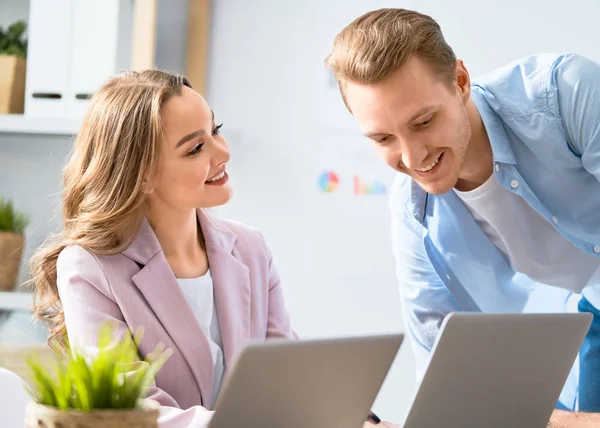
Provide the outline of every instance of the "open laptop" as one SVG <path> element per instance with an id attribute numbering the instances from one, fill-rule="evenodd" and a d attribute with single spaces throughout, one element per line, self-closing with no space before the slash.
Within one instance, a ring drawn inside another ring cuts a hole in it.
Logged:
<path id="1" fill-rule="evenodd" d="M 247 345 L 240 354 L 217 399 L 214 414 L 208 428 L 229 428 L 234 427 L 257 428 L 274 427 L 297 428 L 326 428 L 337 427 L 360 428 L 365 420 L 403 340 L 403 334 L 393 335 L 312 340 L 279 340 Z"/>
<path id="2" fill-rule="evenodd" d="M 592 314 L 502 314 L 454 313 L 445 318 L 432 353 L 432 357 L 422 381 L 417 391 L 404 424 L 403 428 L 426 428 L 430 427 L 493 428 L 519 427 L 542 428 L 546 426 L 577 356 L 592 319 Z"/>

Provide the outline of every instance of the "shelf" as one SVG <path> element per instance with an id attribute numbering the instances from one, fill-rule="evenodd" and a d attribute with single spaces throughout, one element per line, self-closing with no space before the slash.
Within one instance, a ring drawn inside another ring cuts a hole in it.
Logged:
<path id="1" fill-rule="evenodd" d="M 0 134 L 4 134 L 8 133 L 15 134 L 35 134 L 58 135 L 75 135 L 80 125 L 80 120 L 75 119 L 53 118 L 40 118 L 28 117 L 23 115 L 13 114 L 7 115 L 0 115 Z"/>
<path id="2" fill-rule="evenodd" d="M 33 297 L 32 293 L 24 292 L 0 292 L 0 310 L 11 310 L 30 311 L 32 307 L 33 303 Z"/>

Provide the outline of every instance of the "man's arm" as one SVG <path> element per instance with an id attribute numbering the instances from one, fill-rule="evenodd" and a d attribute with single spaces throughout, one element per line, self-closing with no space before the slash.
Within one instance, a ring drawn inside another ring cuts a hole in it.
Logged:
<path id="1" fill-rule="evenodd" d="M 402 198 L 402 184 L 405 178 L 399 175 L 394 182 L 391 192 L 390 204 L 391 216 L 391 233 L 393 252 L 396 262 L 396 272 L 402 298 L 403 321 L 415 353 L 417 382 L 420 383 L 430 358 L 430 353 L 442 323 L 446 315 L 452 312 L 461 310 L 456 302 L 440 279 L 427 256 L 422 237 L 422 232 L 417 231 L 408 223 L 405 202 Z"/>
<path id="2" fill-rule="evenodd" d="M 581 157 L 582 166 L 600 182 L 600 64 L 582 56 L 574 55 L 565 55 L 556 62 L 550 77 L 551 88 L 548 93 L 548 100 L 556 115 L 564 132 L 569 146 L 574 153 Z M 594 321 L 584 341 L 580 354 L 579 410 L 586 412 L 600 412 L 600 302 L 593 298 L 594 292 L 589 287 L 583 290 L 583 298 L 579 305 L 579 312 L 591 312 L 594 316 Z M 584 421 L 595 416 L 584 414 L 579 419 Z M 593 292 L 588 296 L 589 291 Z"/>
<path id="3" fill-rule="evenodd" d="M 600 426 L 600 414 L 576 412 L 570 412 L 559 410 L 555 410 L 547 426 L 551 428 L 591 428 Z"/>

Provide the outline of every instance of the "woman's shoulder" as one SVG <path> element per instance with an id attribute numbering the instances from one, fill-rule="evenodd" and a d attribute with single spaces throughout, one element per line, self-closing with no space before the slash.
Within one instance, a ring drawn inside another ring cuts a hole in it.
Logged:
<path id="1" fill-rule="evenodd" d="M 58 257 L 57 264 L 57 269 L 63 268 L 74 265 L 84 265 L 97 264 L 97 259 L 95 254 L 81 246 L 77 245 L 68 245 L 61 251 Z"/>
<path id="2" fill-rule="evenodd" d="M 82 276 L 106 276 L 105 273 L 108 269 L 112 271 L 120 265 L 123 264 L 126 259 L 122 253 L 110 255 L 99 254 L 80 245 L 67 245 L 60 253 L 57 260 L 57 273 L 69 276 L 73 275 Z"/>
<path id="3" fill-rule="evenodd" d="M 67 245 L 60 253 L 58 257 L 58 264 L 83 264 L 87 265 L 96 264 L 102 264 L 103 260 L 107 257 L 96 253 L 79 245 Z"/>
<path id="4" fill-rule="evenodd" d="M 94 288 L 106 296 L 114 300 L 112 284 L 121 284 L 124 279 L 130 279 L 139 269 L 136 263 L 128 258 L 122 253 L 111 255 L 98 254 L 79 245 L 69 245 L 62 250 L 58 257 L 56 268 L 56 278 L 59 291 L 63 293 L 75 290 L 69 285 L 76 285 L 77 293 L 85 293 Z"/>

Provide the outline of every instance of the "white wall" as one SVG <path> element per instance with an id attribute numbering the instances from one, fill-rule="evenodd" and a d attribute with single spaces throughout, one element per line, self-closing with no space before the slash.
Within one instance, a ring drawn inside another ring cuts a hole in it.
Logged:
<path id="1" fill-rule="evenodd" d="M 0 26 L 7 27 L 16 21 L 21 20 L 28 20 L 29 10 L 29 0 L 0 0 Z"/>
<path id="2" fill-rule="evenodd" d="M 597 22 L 600 15 L 600 0 L 513 0 L 491 1 L 469 0 L 414 0 L 413 5 L 417 10 L 431 15 L 440 23 L 448 42 L 464 61 L 472 76 L 479 75 L 523 56 L 543 52 L 572 52 L 588 56 L 596 61 L 600 61 L 600 27 Z"/>
<path id="3" fill-rule="evenodd" d="M 352 175 L 357 174 L 365 181 L 380 180 L 388 185 L 393 175 L 375 156 L 370 145 L 358 132 L 324 66 L 324 59 L 331 47 L 334 36 L 352 19 L 371 8 L 410 5 L 410 1 L 323 1 L 221 0 L 215 3 L 207 100 L 215 112 L 217 121 L 225 121 L 223 132 L 232 146 L 231 178 L 235 193 L 233 201 L 219 212 L 256 227 L 263 232 L 272 250 L 285 287 L 287 301 L 296 331 L 304 337 L 370 334 L 403 331 L 401 309 L 390 246 L 387 195 L 355 196 L 352 192 Z M 410 344 L 406 343 L 374 408 L 385 418 L 399 421 L 414 389 L 414 365 Z M 334 169 L 341 176 L 340 189 L 332 194 L 321 193 L 317 185 L 318 174 L 327 169 Z"/>

